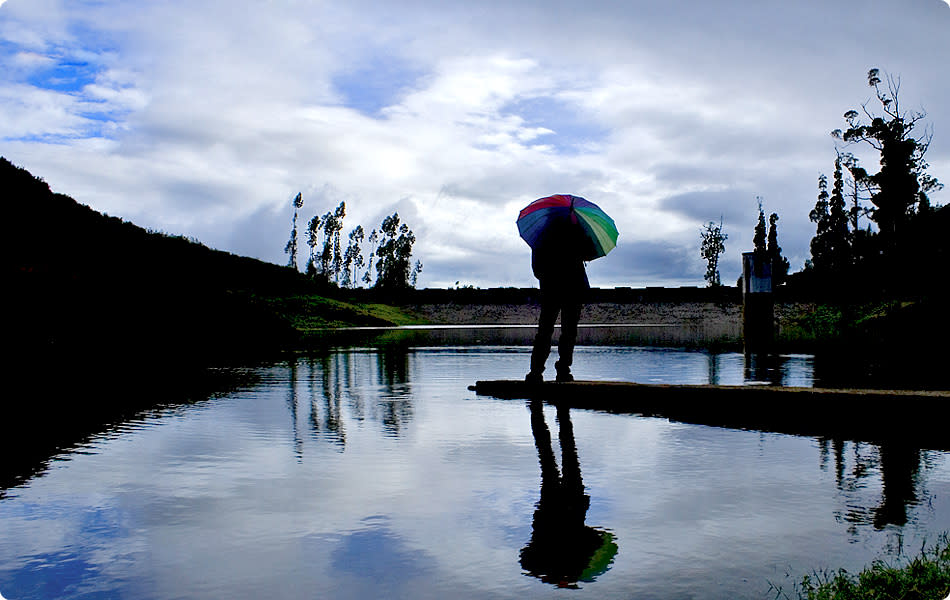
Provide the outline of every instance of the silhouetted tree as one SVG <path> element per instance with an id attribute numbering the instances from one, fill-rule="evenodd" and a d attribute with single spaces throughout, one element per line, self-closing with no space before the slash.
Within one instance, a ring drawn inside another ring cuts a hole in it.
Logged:
<path id="1" fill-rule="evenodd" d="M 411 287 L 415 288 L 417 284 L 419 275 L 423 269 L 422 261 L 416 260 L 415 264 L 412 270 L 410 277 L 410 283 Z"/>
<path id="2" fill-rule="evenodd" d="M 376 251 L 379 238 L 379 234 L 376 229 L 373 229 L 367 238 L 367 242 L 370 250 L 366 263 L 367 268 L 362 278 L 367 287 L 371 286 L 373 282 L 373 271 L 375 264 Z"/>
<path id="3" fill-rule="evenodd" d="M 311 265 L 308 269 L 308 274 L 312 277 L 324 283 L 329 283 L 329 265 L 332 258 L 332 244 L 328 246 L 325 234 L 327 223 L 333 217 L 333 213 L 329 211 L 320 216 L 315 216 L 311 219 L 308 242 L 311 244 Z M 320 240 L 322 233 L 324 240 L 322 246 Z"/>
<path id="4" fill-rule="evenodd" d="M 814 209 L 809 214 L 810 219 L 816 223 L 816 233 L 811 242 L 812 259 L 805 265 L 827 280 L 842 284 L 854 280 L 852 276 L 857 276 L 854 268 L 865 254 L 873 253 L 873 249 L 869 242 L 869 232 L 854 229 L 862 212 L 859 194 L 859 184 L 857 179 L 852 182 L 852 206 L 848 210 L 845 195 L 845 167 L 850 172 L 861 172 L 855 159 L 851 155 L 839 154 L 835 160 L 834 183 L 830 196 L 827 187 L 827 179 L 823 174 L 819 180 L 819 198 Z"/>
<path id="5" fill-rule="evenodd" d="M 753 245 L 753 250 L 758 257 L 763 258 L 767 257 L 767 235 L 766 220 L 763 208 L 763 203 L 761 197 L 757 197 L 758 207 L 758 219 L 754 230 Z"/>
<path id="6" fill-rule="evenodd" d="M 362 246 L 364 239 L 364 230 L 360 224 L 348 235 L 349 243 L 344 253 L 343 262 L 343 287 L 357 287 L 359 280 L 358 273 L 364 263 L 364 258 L 362 254 Z"/>
<path id="7" fill-rule="evenodd" d="M 340 239 L 345 213 L 345 202 L 341 202 L 335 210 L 322 216 L 323 246 L 320 258 L 319 276 L 327 283 L 334 282 L 339 284 L 339 276 L 342 269 L 342 253 Z"/>
<path id="8" fill-rule="evenodd" d="M 307 242 L 309 249 L 309 258 L 307 266 L 307 274 L 312 278 L 316 277 L 317 272 L 316 257 L 316 248 L 319 242 L 319 235 L 320 231 L 321 217 L 315 215 L 310 221 L 308 225 L 308 233 Z"/>
<path id="9" fill-rule="evenodd" d="M 343 222 L 345 215 L 345 205 L 342 201 L 334 213 L 337 226 L 333 234 L 333 255 L 332 268 L 334 280 L 338 284 L 340 280 L 340 275 L 343 270 L 343 250 L 341 240 L 341 235 L 343 227 Z"/>
<path id="10" fill-rule="evenodd" d="M 809 213 L 809 219 L 816 224 L 816 233 L 810 243 L 811 259 L 806 262 L 806 268 L 820 270 L 826 269 L 826 258 L 829 254 L 827 249 L 828 239 L 827 233 L 829 226 L 829 195 L 827 189 L 827 177 L 822 173 L 818 180 L 818 198 L 814 208 Z"/>
<path id="11" fill-rule="evenodd" d="M 848 216 L 845 206 L 842 161 L 840 155 L 835 161 L 834 182 L 828 206 L 828 219 L 826 235 L 828 239 L 827 243 L 829 268 L 835 273 L 841 273 L 847 270 L 852 261 L 850 239 L 848 227 Z"/>
<path id="12" fill-rule="evenodd" d="M 903 111 L 899 99 L 900 79 L 885 74 L 886 86 L 882 82 L 880 70 L 875 68 L 868 71 L 868 85 L 874 89 L 882 114 L 876 115 L 869 111 L 866 104 L 862 106 L 864 116 L 869 122 L 865 124 L 859 111 L 849 110 L 843 115 L 849 126 L 845 131 L 838 129 L 832 132 L 832 136 L 847 143 L 866 143 L 880 154 L 880 172 L 870 175 L 861 167 L 850 170 L 857 181 L 871 192 L 870 199 L 874 206 L 870 217 L 877 223 L 885 250 L 898 244 L 899 236 L 914 214 L 928 212 L 930 208 L 929 193 L 940 189 L 942 185 L 925 171 L 929 165 L 923 160 L 932 138 L 932 131 L 926 130 L 918 137 L 913 136 L 914 130 L 927 115 L 924 111 Z"/>
<path id="13" fill-rule="evenodd" d="M 769 217 L 767 227 L 762 197 L 757 197 L 758 209 L 757 223 L 754 229 L 753 244 L 753 249 L 759 261 L 771 263 L 772 278 L 775 285 L 783 284 L 789 269 L 789 261 L 781 255 L 782 250 L 778 243 L 777 224 L 779 217 L 774 211 Z"/>
<path id="14" fill-rule="evenodd" d="M 297 225 L 298 211 L 303 205 L 302 193 L 298 193 L 293 201 L 294 210 L 291 235 L 284 249 L 285 253 L 289 255 L 288 265 L 297 271 L 297 252 L 298 248 L 297 237 Z"/>
<path id="15" fill-rule="evenodd" d="M 776 213 L 772 213 L 769 218 L 769 226 L 767 248 L 767 252 L 772 264 L 772 274 L 774 285 L 780 285 L 785 281 L 790 267 L 789 262 L 782 254 L 782 250 L 778 243 L 777 224 L 779 217 Z"/>
<path id="16" fill-rule="evenodd" d="M 415 236 L 406 224 L 400 224 L 398 213 L 385 218 L 380 228 L 381 234 L 380 243 L 376 251 L 376 264 L 377 276 L 375 287 L 381 289 L 404 289 L 410 287 L 410 266 L 412 247 L 415 242 Z"/>
<path id="17" fill-rule="evenodd" d="M 867 173 L 860 165 L 860 161 L 853 154 L 838 151 L 838 158 L 847 175 L 844 179 L 847 190 L 845 194 L 850 203 L 848 210 L 848 223 L 852 235 L 861 230 L 859 218 L 869 216 L 870 211 L 864 203 L 870 200 L 871 194 L 867 184 Z"/>
<path id="18" fill-rule="evenodd" d="M 707 263 L 707 268 L 704 277 L 710 287 L 715 287 L 721 285 L 718 267 L 719 256 L 725 252 L 725 240 L 729 237 L 722 232 L 722 218 L 720 224 L 716 225 L 713 221 L 708 222 L 701 231 L 701 256 Z"/>

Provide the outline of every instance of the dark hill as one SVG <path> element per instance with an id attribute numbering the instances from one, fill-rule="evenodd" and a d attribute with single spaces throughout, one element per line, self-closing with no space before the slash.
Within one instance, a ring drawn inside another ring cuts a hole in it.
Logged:
<path id="1" fill-rule="evenodd" d="M 182 237 L 151 232 L 126 221 L 98 213 L 67 196 L 53 193 L 45 182 L 0 157 L 0 196 L 6 209 L 2 278 L 8 307 L 4 314 L 3 337 L 8 353 L 0 415 L 11 435 L 1 436 L 0 498 L 5 489 L 43 471 L 53 455 L 154 406 L 193 402 L 245 383 L 228 370 L 206 369 L 224 362 L 271 357 L 296 344 L 298 333 L 289 320 L 268 308 L 267 298 L 313 296 L 312 283 L 291 269 L 218 251 Z"/>
<path id="2" fill-rule="evenodd" d="M 151 232 L 126 221 L 98 213 L 67 196 L 53 193 L 44 181 L 0 158 L 0 187 L 8 211 L 4 273 L 13 302 L 7 313 L 8 338 L 22 360 L 41 360 L 53 357 L 56 361 L 98 364 L 116 362 L 200 363 L 229 356 L 272 351 L 292 341 L 296 334 L 292 326 L 253 301 L 256 296 L 312 293 L 309 281 L 291 269 L 215 250 L 183 237 Z"/>

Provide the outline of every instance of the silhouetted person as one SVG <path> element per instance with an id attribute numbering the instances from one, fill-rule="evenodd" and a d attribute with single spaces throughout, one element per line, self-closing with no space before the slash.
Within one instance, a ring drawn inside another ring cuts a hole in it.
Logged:
<path id="1" fill-rule="evenodd" d="M 558 360 L 555 364 L 556 381 L 573 381 L 571 368 L 580 312 L 590 287 L 582 257 L 589 252 L 590 241 L 584 236 L 578 225 L 567 222 L 561 225 L 549 227 L 532 250 L 532 270 L 540 285 L 541 305 L 538 328 L 533 347 L 529 372 L 524 380 L 531 383 L 540 383 L 550 351 L 555 324 L 559 314 L 561 319 L 561 332 L 558 342 Z"/>
<path id="2" fill-rule="evenodd" d="M 584 490 L 568 407 L 558 407 L 559 438 L 562 452 L 562 472 L 559 473 L 552 447 L 551 436 L 544 418 L 541 401 L 536 400 L 531 403 L 531 425 L 539 456 L 542 477 L 540 498 L 534 515 L 530 542 L 520 552 L 520 564 L 525 570 L 545 582 L 571 588 L 584 576 L 603 571 L 616 550 L 612 535 L 585 525 L 585 520 L 590 500 Z M 591 565 L 595 554 L 602 549 L 603 564 Z"/>

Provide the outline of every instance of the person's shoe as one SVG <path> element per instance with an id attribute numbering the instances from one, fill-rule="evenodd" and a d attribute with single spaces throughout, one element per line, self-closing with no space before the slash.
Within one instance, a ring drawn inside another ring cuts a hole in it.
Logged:
<path id="1" fill-rule="evenodd" d="M 529 372 L 525 377 L 525 382 L 532 384 L 539 384 L 543 382 L 543 378 L 541 374 L 533 372 Z"/>
<path id="2" fill-rule="evenodd" d="M 555 362 L 555 368 L 557 372 L 556 379 L 557 382 L 570 382 L 574 381 L 574 378 L 570 371 L 570 367 L 562 368 L 559 362 Z"/>

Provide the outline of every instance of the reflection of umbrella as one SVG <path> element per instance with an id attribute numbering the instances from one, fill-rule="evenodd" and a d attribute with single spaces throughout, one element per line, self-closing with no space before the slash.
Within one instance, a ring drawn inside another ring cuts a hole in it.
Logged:
<path id="1" fill-rule="evenodd" d="M 575 526 L 561 524 L 554 522 L 544 524 L 535 516 L 531 541 L 520 551 L 520 565 L 531 575 L 559 587 L 578 588 L 578 582 L 591 583 L 609 570 L 618 551 L 618 545 L 612 533 L 581 524 L 579 529 Z"/>
<path id="2" fill-rule="evenodd" d="M 545 237 L 546 232 L 555 227 L 573 226 L 590 244 L 582 252 L 582 259 L 591 260 L 604 256 L 617 245 L 618 231 L 614 222 L 606 213 L 595 204 L 577 196 L 562 194 L 538 199 L 522 209 L 517 220 L 520 236 L 534 249 Z"/>
<path id="3" fill-rule="evenodd" d="M 602 546 L 595 551 L 588 564 L 587 568 L 583 571 L 579 577 L 579 581 L 591 582 L 598 576 L 606 572 L 609 568 L 618 550 L 618 546 L 612 533 L 604 531 L 600 534 L 603 541 Z"/>

